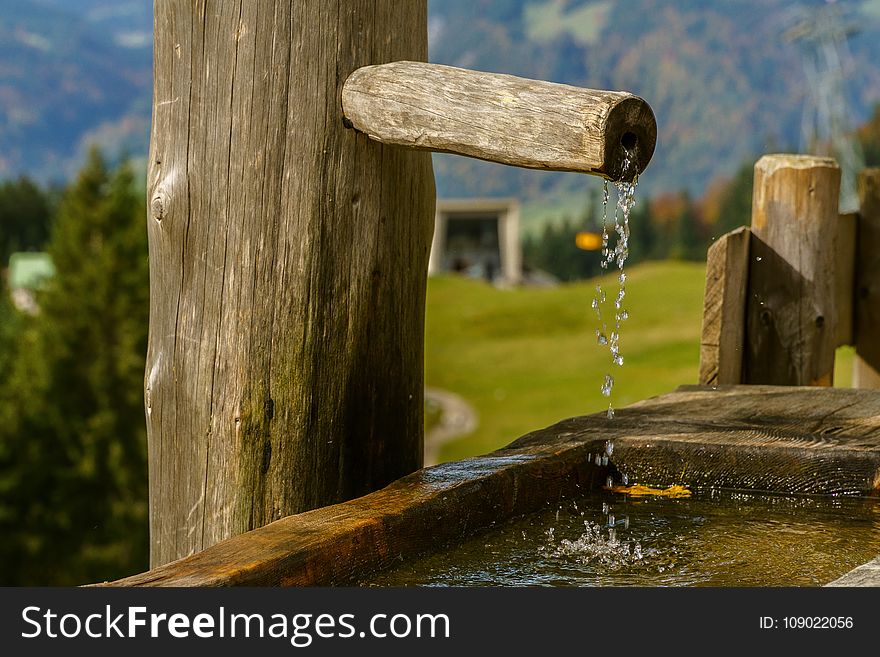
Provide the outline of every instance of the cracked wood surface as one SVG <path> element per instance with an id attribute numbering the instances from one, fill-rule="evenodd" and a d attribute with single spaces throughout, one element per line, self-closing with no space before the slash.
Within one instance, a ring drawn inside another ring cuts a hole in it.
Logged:
<path id="1" fill-rule="evenodd" d="M 858 236 L 854 294 L 855 314 L 854 335 L 857 354 L 854 363 L 854 383 L 862 387 L 880 388 L 880 168 L 868 168 L 861 173 L 859 179 L 859 190 L 860 206 L 858 224 Z"/>
<path id="2" fill-rule="evenodd" d="M 114 583 L 120 585 L 179 586 L 260 585 L 340 585 L 357 583 L 365 574 L 479 531 L 489 525 L 603 485 L 607 476 L 626 473 L 631 482 L 656 486 L 679 484 L 694 488 L 723 488 L 798 494 L 843 494 L 878 495 L 880 486 L 880 395 L 879 391 L 759 386 L 687 387 L 619 410 L 613 421 L 601 414 L 568 419 L 520 438 L 508 447 L 484 456 L 423 469 L 361 498 L 281 519 L 264 527 L 227 540 L 190 557 Z M 609 466 L 595 466 L 593 456 L 603 451 L 606 439 L 615 441 Z"/>
<path id="3" fill-rule="evenodd" d="M 150 333 L 145 385 L 150 467 L 151 564 L 156 565 L 196 552 L 216 542 L 288 515 L 362 495 L 419 468 L 422 462 L 424 302 L 435 195 L 430 154 L 385 146 L 344 127 L 340 101 L 341 87 L 348 74 L 364 65 L 427 57 L 426 0 L 208 1 L 164 0 L 155 5 L 154 104 L 148 178 L 151 287 Z"/>
<path id="4" fill-rule="evenodd" d="M 737 384 L 741 382 L 745 343 L 746 299 L 748 288 L 750 230 L 746 227 L 741 227 L 722 236 L 709 248 L 707 256 L 707 269 L 701 332 L 701 345 L 699 382 L 706 385 Z"/>
<path id="5" fill-rule="evenodd" d="M 753 197 L 746 319 L 746 344 L 742 383 L 831 386 L 837 337 L 836 262 L 839 218 L 838 205 L 840 170 L 834 159 L 802 155 L 765 155 L 756 163 Z"/>

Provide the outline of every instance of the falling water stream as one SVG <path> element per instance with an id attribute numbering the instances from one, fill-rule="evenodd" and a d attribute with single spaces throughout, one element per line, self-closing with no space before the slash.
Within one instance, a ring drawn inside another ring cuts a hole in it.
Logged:
<path id="1" fill-rule="evenodd" d="M 598 325 L 596 332 L 598 345 L 610 348 L 611 368 L 623 366 L 624 360 L 620 347 L 621 324 L 628 319 L 628 312 L 624 306 L 627 279 L 625 264 L 629 253 L 630 215 L 635 203 L 635 193 L 638 177 L 627 175 L 636 164 L 636 153 L 626 148 L 621 179 L 615 183 L 617 201 L 610 228 L 608 210 L 610 197 L 608 180 L 604 181 L 603 198 L 601 268 L 606 271 L 614 264 L 617 269 L 617 291 L 614 301 L 614 317 L 609 336 L 608 322 L 603 318 L 603 306 L 608 299 L 601 283 L 597 283 L 594 297 L 591 305 L 596 314 Z M 629 558 L 639 561 L 642 557 L 641 546 L 637 543 L 633 546 L 617 539 L 618 524 L 629 530 L 629 517 L 625 516 L 619 520 L 615 517 L 609 504 L 604 502 L 602 512 L 605 520 L 601 523 L 587 526 L 587 530 L 578 540 L 567 543 L 566 550 L 616 554 L 623 550 Z M 600 389 L 603 395 L 610 399 L 606 414 L 609 419 L 614 419 L 614 410 L 611 398 L 615 381 L 614 374 L 606 371 Z M 610 440 L 605 443 L 605 453 L 596 455 L 596 465 L 607 465 L 615 445 Z M 605 486 L 610 489 L 615 483 L 610 475 Z M 628 485 L 627 476 L 623 474 L 621 484 Z M 600 531 L 607 528 L 607 539 Z"/>
<path id="2" fill-rule="evenodd" d="M 609 324 L 603 317 L 603 306 L 608 299 L 601 283 L 597 283 L 594 297 L 591 305 L 596 314 L 599 326 L 596 330 L 598 344 L 609 348 L 612 366 L 622 367 L 624 360 L 620 347 L 621 323 L 628 319 L 628 312 L 623 305 L 626 294 L 626 280 L 625 263 L 629 253 L 629 217 L 635 202 L 635 190 L 638 182 L 637 176 L 628 181 L 621 180 L 614 183 L 617 194 L 617 202 L 609 231 L 608 207 L 610 197 L 608 181 L 604 181 L 603 205 L 601 267 L 605 271 L 614 263 L 618 269 L 618 281 L 617 292 L 614 302 L 614 317 L 609 337 Z M 613 404 L 610 400 L 615 380 L 612 372 L 606 372 L 600 388 L 603 395 L 609 398 L 607 414 L 610 419 L 614 417 Z M 627 149 L 623 167 L 624 179 L 631 167 L 635 165 L 635 154 Z"/>

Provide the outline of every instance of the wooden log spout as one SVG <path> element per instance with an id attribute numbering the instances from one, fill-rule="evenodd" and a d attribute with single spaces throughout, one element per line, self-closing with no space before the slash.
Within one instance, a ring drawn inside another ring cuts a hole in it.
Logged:
<path id="1" fill-rule="evenodd" d="M 419 62 L 404 61 L 360 68 L 350 75 L 343 86 L 342 101 L 345 123 L 379 142 L 433 151 L 449 152 L 520 167 L 580 172 L 617 180 L 629 180 L 643 171 L 654 153 L 657 128 L 653 111 L 644 100 L 629 93 L 595 90 Z"/>

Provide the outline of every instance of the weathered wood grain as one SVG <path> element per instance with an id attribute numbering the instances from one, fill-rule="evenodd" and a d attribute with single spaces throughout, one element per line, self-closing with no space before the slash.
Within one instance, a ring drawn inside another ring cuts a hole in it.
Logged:
<path id="1" fill-rule="evenodd" d="M 857 230 L 859 217 L 857 213 L 840 214 L 838 225 L 838 235 L 836 247 L 835 266 L 835 292 L 837 316 L 836 346 L 852 345 L 854 341 L 854 322 L 855 308 L 854 301 L 857 239 Z"/>
<path id="2" fill-rule="evenodd" d="M 165 0 L 155 4 L 154 101 L 148 184 L 151 281 L 150 337 L 145 386 L 149 436 L 152 563 L 157 565 L 201 550 L 215 542 L 297 512 L 362 495 L 420 467 L 422 458 L 423 332 L 426 270 L 432 232 L 434 192 L 430 155 L 382 145 L 344 127 L 340 101 L 342 83 L 357 67 L 403 59 L 426 59 L 426 0 L 204 1 Z"/>
<path id="3" fill-rule="evenodd" d="M 618 481 L 625 472 L 631 482 L 661 487 L 679 483 L 691 488 L 724 488 L 804 494 L 880 494 L 880 391 L 821 388 L 753 386 L 689 387 L 621 409 L 612 421 L 602 414 L 569 419 L 530 434 L 487 456 L 426 468 L 362 498 L 288 517 L 246 534 L 228 539 L 193 556 L 114 583 L 127 586 L 323 585 L 355 584 L 367 573 L 479 531 L 494 523 L 603 485 L 609 473 Z M 607 439 L 615 443 L 609 466 L 595 465 L 595 456 L 604 452 Z"/>
<path id="4" fill-rule="evenodd" d="M 872 367 L 857 354 L 855 354 L 853 360 L 853 371 L 852 386 L 856 388 L 880 389 L 880 373 Z"/>
<path id="5" fill-rule="evenodd" d="M 859 214 L 857 260 L 856 268 L 854 338 L 857 354 L 855 375 L 859 378 L 859 386 L 880 387 L 880 293 L 880 168 L 871 168 L 862 172 L 859 179 L 860 210 Z"/>
<path id="6" fill-rule="evenodd" d="M 835 263 L 838 221 L 839 166 L 832 159 L 809 156 L 769 155 L 761 158 L 755 166 L 746 339 L 747 344 L 743 383 L 789 385 L 832 385 L 836 339 Z"/>
<path id="7" fill-rule="evenodd" d="M 601 91 L 439 65 L 404 61 L 358 69 L 348 79 L 343 87 L 342 101 L 346 119 L 354 128 L 383 143 L 454 153 L 522 167 L 590 173 L 614 179 L 629 179 L 644 170 L 652 156 L 656 141 L 656 122 L 650 106 L 640 98 L 625 92 Z M 626 150 L 635 152 L 635 165 L 624 172 Z"/>
<path id="8" fill-rule="evenodd" d="M 706 281 L 702 325 L 699 382 L 706 385 L 737 384 L 741 382 L 743 357 L 745 345 L 746 297 L 748 285 L 750 232 L 748 228 L 741 227 L 722 236 L 708 249 Z"/>
<path id="9" fill-rule="evenodd" d="M 878 557 L 856 568 L 826 585 L 829 587 L 880 587 L 880 557 Z"/>

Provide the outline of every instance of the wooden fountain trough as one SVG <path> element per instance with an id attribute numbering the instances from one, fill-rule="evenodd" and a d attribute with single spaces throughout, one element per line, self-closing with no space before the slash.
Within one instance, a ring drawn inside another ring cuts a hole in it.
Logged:
<path id="1" fill-rule="evenodd" d="M 191 556 L 115 583 L 126 586 L 295 586 L 357 584 L 366 574 L 457 541 L 491 525 L 603 486 L 609 474 L 619 481 L 619 471 L 628 473 L 630 481 L 661 486 L 680 484 L 695 488 L 721 488 L 801 494 L 877 495 L 880 491 L 880 391 L 766 386 L 684 386 L 677 391 L 620 409 L 612 421 L 603 414 L 572 418 L 532 433 L 488 455 L 422 469 L 374 493 L 350 501 L 292 516 L 217 544 Z M 604 452 L 607 440 L 615 442 L 609 466 L 595 466 L 595 456 Z"/>

